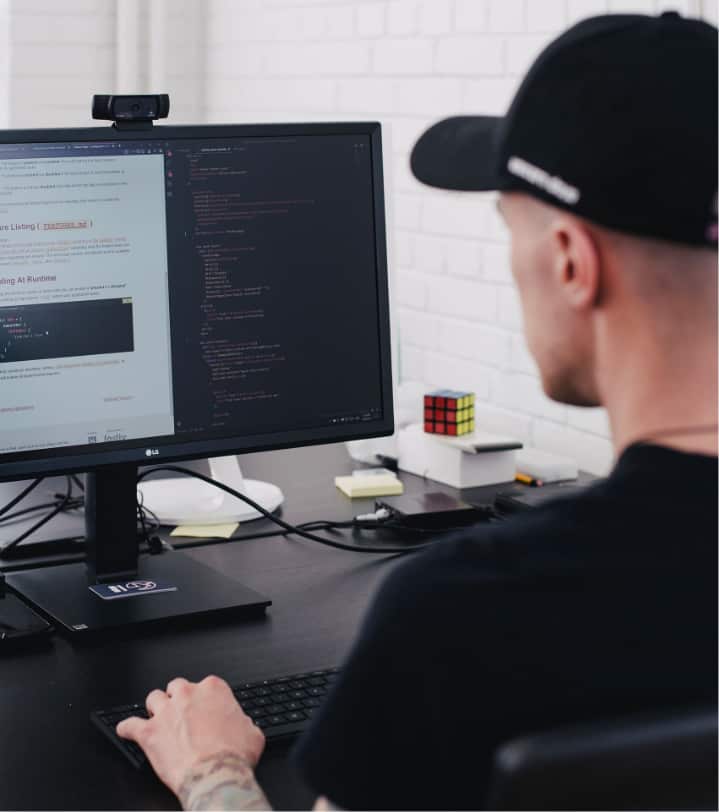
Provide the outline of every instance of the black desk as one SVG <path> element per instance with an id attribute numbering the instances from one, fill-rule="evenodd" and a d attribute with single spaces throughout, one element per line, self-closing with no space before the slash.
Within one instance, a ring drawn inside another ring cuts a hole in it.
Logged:
<path id="1" fill-rule="evenodd" d="M 399 560 L 339 551 L 296 538 L 278 537 L 240 540 L 189 549 L 184 553 L 237 578 L 275 601 L 264 619 L 216 622 L 177 629 L 145 632 L 126 639 L 118 637 L 78 648 L 57 634 L 48 648 L 0 657 L 0 809 L 178 809 L 176 799 L 151 775 L 135 771 L 89 723 L 89 711 L 143 698 L 153 687 L 164 687 L 175 675 L 197 680 L 213 672 L 234 683 L 339 664 L 348 650 L 376 585 Z M 371 509 L 372 500 L 349 500 L 334 489 L 333 476 L 352 469 L 344 446 L 327 446 L 245 456 L 242 471 L 255 478 L 269 478 L 284 488 L 286 500 L 282 515 L 290 522 L 345 518 Z M 286 747 L 272 746 L 261 763 L 258 776 L 271 801 L 280 808 L 307 808 L 313 798 L 289 767 Z M 423 490 L 454 490 L 410 475 L 402 475 L 408 493 Z M 497 486 L 463 492 L 464 499 L 490 503 Z M 269 522 L 259 521 L 241 528 L 241 535 L 270 528 Z"/>

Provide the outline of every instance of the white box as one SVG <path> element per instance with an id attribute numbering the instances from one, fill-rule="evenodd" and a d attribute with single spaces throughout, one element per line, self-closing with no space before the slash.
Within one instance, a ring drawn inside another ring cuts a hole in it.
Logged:
<path id="1" fill-rule="evenodd" d="M 574 480 L 578 478 L 578 467 L 576 462 L 569 458 L 529 448 L 523 448 L 517 457 L 517 470 L 545 483 L 561 481 Z"/>
<path id="2" fill-rule="evenodd" d="M 513 481 L 516 473 L 516 449 L 497 451 L 493 450 L 483 451 L 482 446 L 494 447 L 505 444 L 515 444 L 521 447 L 521 443 L 505 436 L 493 435 L 483 432 L 477 435 L 451 439 L 425 433 L 421 424 L 413 424 L 401 430 L 398 437 L 398 465 L 401 470 L 437 481 L 460 489 Z"/>

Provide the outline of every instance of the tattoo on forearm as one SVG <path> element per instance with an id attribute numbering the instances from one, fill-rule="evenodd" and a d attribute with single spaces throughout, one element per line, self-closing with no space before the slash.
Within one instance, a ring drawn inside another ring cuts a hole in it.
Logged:
<path id="1" fill-rule="evenodd" d="M 271 810 L 270 804 L 255 779 L 252 768 L 242 757 L 226 750 L 200 762 L 185 778 L 177 794 L 183 807 L 187 812 L 205 810 Z"/>

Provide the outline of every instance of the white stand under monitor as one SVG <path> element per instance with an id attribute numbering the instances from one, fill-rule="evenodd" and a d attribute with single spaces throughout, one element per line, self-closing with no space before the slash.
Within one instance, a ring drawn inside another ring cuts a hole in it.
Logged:
<path id="1" fill-rule="evenodd" d="M 180 478 L 144 480 L 139 486 L 144 506 L 154 513 L 163 525 L 200 525 L 243 522 L 261 518 L 262 514 L 241 500 L 205 482 L 194 478 L 180 477 Z M 209 458 L 210 477 L 247 496 L 271 513 L 282 504 L 284 497 L 280 488 L 271 483 L 243 478 L 237 456 Z"/>

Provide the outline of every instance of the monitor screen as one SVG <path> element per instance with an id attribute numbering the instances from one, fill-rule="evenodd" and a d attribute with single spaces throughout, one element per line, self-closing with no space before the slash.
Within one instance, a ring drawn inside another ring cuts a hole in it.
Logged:
<path id="1" fill-rule="evenodd" d="M 388 434 L 393 430 L 386 255 L 379 124 L 170 127 L 123 133 L 108 127 L 89 130 L 6 131 L 0 135 L 0 476 L 4 479 L 125 462 L 146 463 Z"/>

